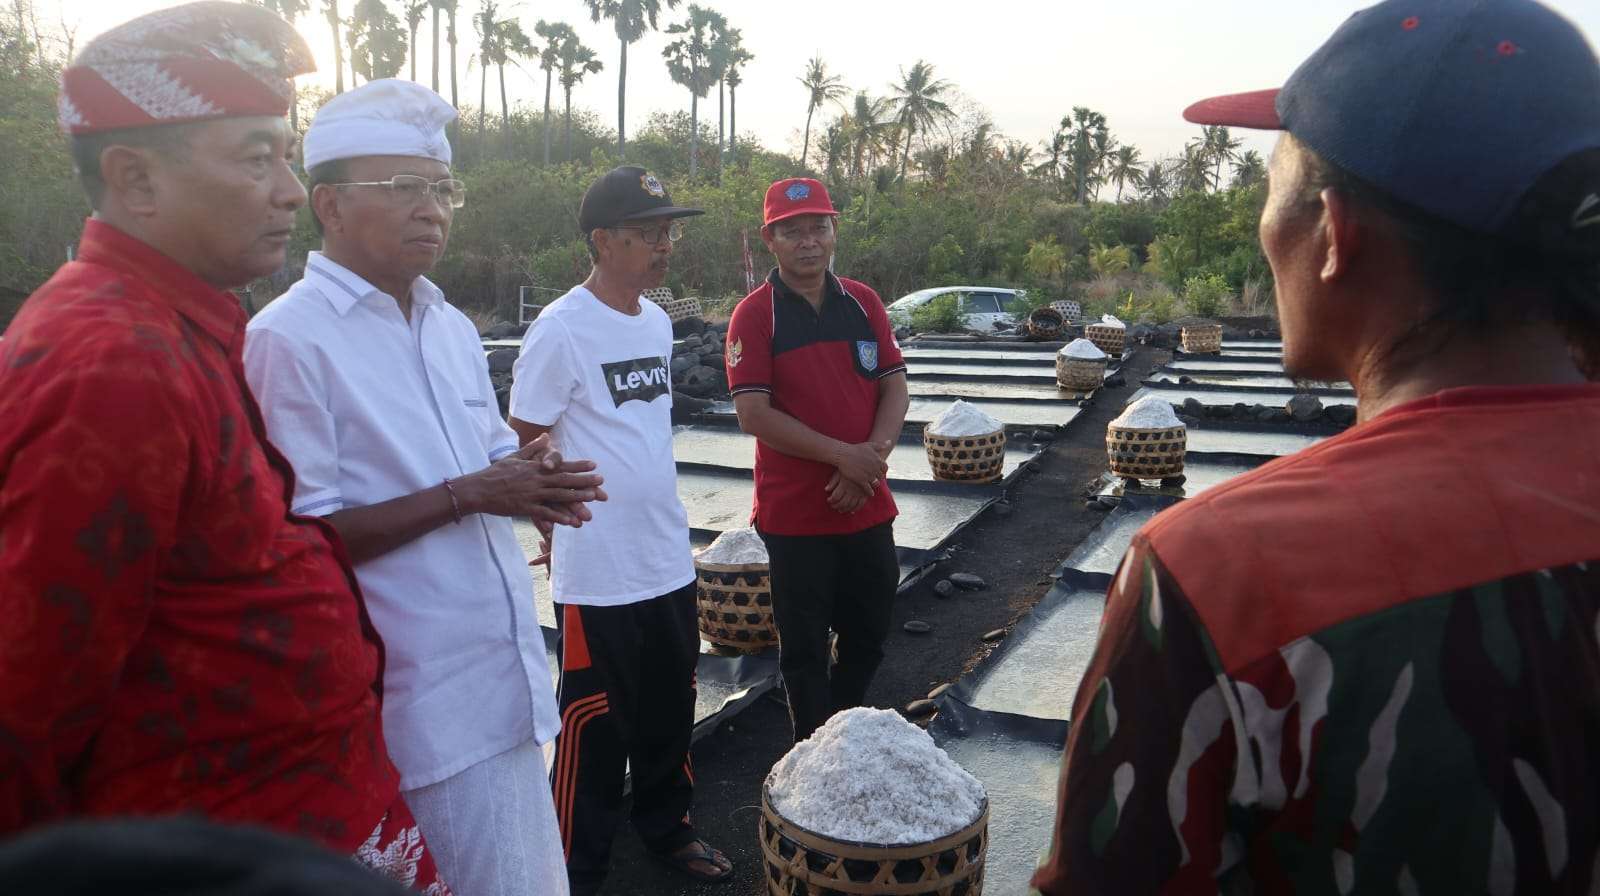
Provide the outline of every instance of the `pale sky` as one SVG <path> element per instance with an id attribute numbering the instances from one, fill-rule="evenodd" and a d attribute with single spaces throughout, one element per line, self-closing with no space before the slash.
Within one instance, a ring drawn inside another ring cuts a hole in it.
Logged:
<path id="1" fill-rule="evenodd" d="M 1003 135 L 1039 147 L 1073 105 L 1086 105 L 1107 115 L 1114 137 L 1139 147 L 1147 160 L 1175 155 L 1199 130 L 1180 119 L 1187 103 L 1214 94 L 1277 86 L 1352 12 L 1371 4 L 1368 0 L 1150 0 L 1136 3 L 1071 3 L 1060 0 L 998 0 L 990 3 L 943 0 L 914 4 L 900 0 L 817 0 L 793 4 L 759 0 L 706 0 L 744 34 L 744 44 L 757 58 L 746 67 L 739 108 L 740 132 L 773 148 L 798 153 L 807 93 L 797 81 L 810 57 L 819 54 L 850 88 L 882 96 L 903 69 L 924 58 L 967 99 L 985 110 Z M 522 20 L 529 35 L 538 19 L 568 21 L 607 66 L 574 90 L 574 108 L 589 107 L 610 127 L 615 127 L 618 42 L 609 23 L 593 23 L 582 0 L 524 0 L 501 5 Z M 669 37 L 658 31 L 629 46 L 628 133 L 639 130 L 652 111 L 688 110 L 689 93 L 669 80 L 661 53 Z M 97 32 L 141 13 L 173 4 L 164 0 L 36 0 L 43 22 L 78 24 L 78 46 Z M 311 0 L 313 11 L 296 23 L 315 50 L 321 71 L 305 78 L 332 87 L 332 38 L 321 14 L 325 0 Z M 461 0 L 459 50 L 461 102 L 476 105 L 479 72 L 469 59 L 477 39 L 469 20 L 479 3 Z M 1600 3 L 1595 0 L 1545 0 L 1576 23 L 1593 44 L 1600 45 Z M 542 108 L 543 80 L 535 62 L 525 62 L 526 73 L 507 68 L 507 85 L 513 101 Z M 419 36 L 418 79 L 427 83 L 431 54 L 427 20 Z M 1273 138 L 1257 134 L 1246 145 L 1267 154 Z M 661 26 L 685 17 L 683 6 L 662 12 Z M 716 122 L 715 92 L 702 104 L 702 116 Z M 491 70 L 489 109 L 498 110 L 497 86 Z M 825 108 L 816 118 L 824 122 L 838 111 Z M 340 0 L 345 16 L 355 0 Z M 560 110 L 560 87 L 556 85 L 553 103 Z M 389 3 L 399 16 L 400 0 Z M 448 79 L 440 87 L 448 99 Z"/>

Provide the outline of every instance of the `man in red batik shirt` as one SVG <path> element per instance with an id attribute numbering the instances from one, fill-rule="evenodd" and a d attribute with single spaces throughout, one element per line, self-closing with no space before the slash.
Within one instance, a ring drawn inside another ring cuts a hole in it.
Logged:
<path id="1" fill-rule="evenodd" d="M 383 654 L 340 546 L 323 522 L 289 514 L 292 470 L 268 442 L 241 368 L 245 316 L 228 290 L 281 267 L 291 226 L 307 196 L 289 166 L 295 140 L 284 119 L 294 74 L 310 70 L 308 49 L 290 26 L 261 8 L 205 1 L 154 13 L 117 27 L 91 42 L 63 74 L 59 114 L 93 210 L 75 258 L 27 300 L 0 345 L 0 648 L 0 835 L 71 817 L 198 813 L 217 821 L 262 825 L 310 837 L 425 893 L 447 893 L 404 802 L 381 736 L 377 685 Z"/>

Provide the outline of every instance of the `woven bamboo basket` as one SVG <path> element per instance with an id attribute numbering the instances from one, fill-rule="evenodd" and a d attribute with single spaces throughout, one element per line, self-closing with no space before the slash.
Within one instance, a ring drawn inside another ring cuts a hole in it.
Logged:
<path id="1" fill-rule="evenodd" d="M 675 323 L 681 320 L 693 318 L 698 318 L 702 316 L 702 307 L 699 299 L 692 297 L 670 299 L 659 304 L 667 314 L 671 322 Z"/>
<path id="2" fill-rule="evenodd" d="M 1050 303 L 1050 307 L 1058 311 L 1066 322 L 1070 323 L 1080 320 L 1082 316 L 1082 308 L 1080 303 L 1072 300 L 1057 300 Z"/>
<path id="3" fill-rule="evenodd" d="M 1126 329 L 1098 324 L 1090 324 L 1085 326 L 1085 337 L 1087 338 L 1110 357 L 1121 358 L 1123 353 L 1126 339 Z"/>
<path id="4" fill-rule="evenodd" d="M 1055 362 L 1057 382 L 1060 388 L 1082 392 L 1096 390 L 1102 385 L 1108 361 L 1104 358 L 1094 360 L 1071 358 L 1058 353 Z"/>
<path id="5" fill-rule="evenodd" d="M 1027 322 L 1027 328 L 1031 337 L 1043 340 L 1053 339 L 1060 335 L 1064 322 L 1064 317 L 1059 311 L 1049 307 L 1039 307 L 1030 312 Z"/>
<path id="6" fill-rule="evenodd" d="M 1190 354 L 1217 353 L 1221 352 L 1222 330 L 1221 325 L 1199 325 L 1182 327 L 1180 336 L 1182 351 Z"/>
<path id="7" fill-rule="evenodd" d="M 933 433 L 929 427 L 924 427 L 924 443 L 935 478 L 944 481 L 975 483 L 987 483 L 1000 480 L 1003 476 L 1006 437 L 1003 429 L 979 436 L 944 436 Z"/>
<path id="8" fill-rule="evenodd" d="M 778 643 L 772 608 L 770 570 L 768 564 L 713 564 L 696 561 L 698 622 L 701 637 L 709 643 L 747 653 L 757 652 Z"/>
<path id="9" fill-rule="evenodd" d="M 885 845 L 836 840 L 812 832 L 783 818 L 773 807 L 768 787 L 764 786 L 758 831 L 765 868 L 766 892 L 771 896 L 831 896 L 837 894 L 876 896 L 981 896 L 988 843 L 989 806 L 986 799 L 977 819 L 954 834 L 927 843 L 910 845 Z"/>
<path id="10" fill-rule="evenodd" d="M 1111 473 L 1130 479 L 1162 479 L 1179 475 L 1183 472 L 1186 447 L 1186 426 L 1180 426 L 1155 429 L 1136 429 L 1108 425 L 1106 441 Z"/>

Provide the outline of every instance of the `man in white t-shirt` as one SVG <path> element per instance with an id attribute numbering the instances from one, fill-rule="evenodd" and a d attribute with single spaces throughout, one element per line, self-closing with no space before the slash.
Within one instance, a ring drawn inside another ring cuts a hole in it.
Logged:
<path id="1" fill-rule="evenodd" d="M 578 214 L 594 265 L 589 279 L 546 307 L 528 330 L 514 372 L 509 421 L 525 444 L 548 433 L 562 453 L 594 459 L 605 472 L 608 499 L 581 528 L 560 530 L 553 538 L 552 579 L 561 632 L 559 700 L 564 728 L 557 742 L 552 781 L 571 891 L 581 896 L 596 892 L 604 878 L 623 799 L 625 774 L 632 769 L 633 825 L 653 855 L 694 878 L 712 882 L 730 879 L 733 867 L 725 856 L 699 839 L 690 822 L 693 782 L 689 753 L 695 701 L 694 674 L 699 647 L 688 517 L 677 494 L 670 422 L 672 327 L 665 312 L 640 294 L 663 283 L 681 219 L 702 212 L 673 205 L 661 182 L 641 168 L 624 165 L 607 173 L 587 189 Z"/>
<path id="2" fill-rule="evenodd" d="M 406 80 L 375 80 L 332 100 L 319 111 L 304 140 L 312 207 L 324 247 L 307 259 L 305 276 L 249 322 L 244 353 L 246 375 L 261 407 L 269 438 L 294 466 L 294 512 L 322 516 L 338 531 L 353 563 L 371 620 L 386 644 L 382 720 L 388 749 L 401 774 L 401 789 L 445 877 L 461 896 L 557 896 L 565 892 L 564 865 L 541 746 L 556 735 L 559 720 L 534 603 L 532 579 L 510 516 L 579 524 L 588 514 L 578 502 L 604 497 L 590 462 L 561 469 L 542 443 L 523 446 L 501 418 L 475 327 L 424 275 L 437 263 L 465 188 L 451 176 L 446 128 L 456 111 L 434 92 Z"/>

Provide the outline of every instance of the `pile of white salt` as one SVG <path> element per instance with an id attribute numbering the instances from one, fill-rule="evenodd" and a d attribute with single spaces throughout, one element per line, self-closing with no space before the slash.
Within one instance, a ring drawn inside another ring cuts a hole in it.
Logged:
<path id="1" fill-rule="evenodd" d="M 1061 349 L 1057 354 L 1070 359 L 1081 360 L 1099 360 L 1104 359 L 1108 356 L 1092 342 L 1085 338 L 1078 338 Z"/>
<path id="2" fill-rule="evenodd" d="M 936 435 L 948 437 L 961 437 L 985 435 L 999 431 L 1003 428 L 1002 422 L 982 411 L 977 407 L 961 400 L 957 400 L 937 418 L 929 424 L 929 431 Z"/>
<path id="3" fill-rule="evenodd" d="M 1178 417 L 1170 403 L 1156 396 L 1148 396 L 1131 404 L 1112 422 L 1113 426 L 1126 429 L 1159 429 L 1186 425 Z"/>
<path id="4" fill-rule="evenodd" d="M 696 554 L 696 559 L 701 562 L 722 565 L 767 564 L 769 559 L 765 544 L 755 530 L 749 527 L 723 531 L 707 548 Z"/>
<path id="5" fill-rule="evenodd" d="M 949 757 L 927 733 L 890 710 L 855 708 L 838 713 L 806 740 L 798 744 L 774 766 L 767 780 L 774 809 L 784 818 L 811 831 L 833 839 L 893 845 L 922 843 L 954 834 L 978 819 L 985 799 L 984 786 Z"/>

